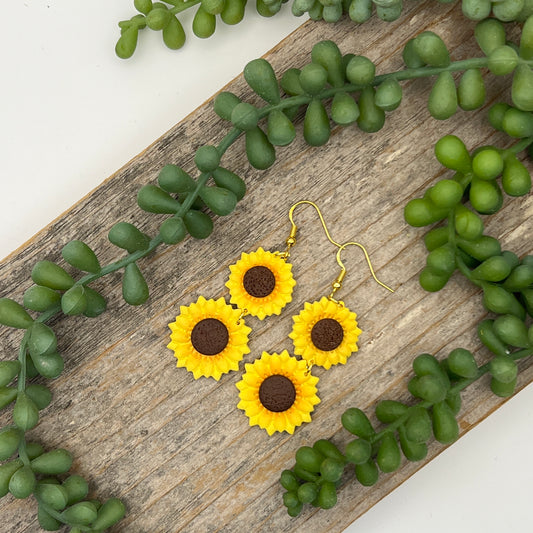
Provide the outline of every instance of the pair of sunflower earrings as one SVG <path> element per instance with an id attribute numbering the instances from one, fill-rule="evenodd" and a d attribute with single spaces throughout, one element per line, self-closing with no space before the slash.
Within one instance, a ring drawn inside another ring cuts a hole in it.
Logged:
<path id="1" fill-rule="evenodd" d="M 319 379 L 311 374 L 311 367 L 315 365 L 327 369 L 336 364 L 344 364 L 351 355 L 358 350 L 357 342 L 360 334 L 355 314 L 333 296 L 340 289 L 347 270 L 339 257 L 341 253 L 349 244 L 362 248 L 374 279 L 389 291 L 394 292 L 377 279 L 365 249 L 360 243 L 350 242 L 340 244 L 332 239 L 319 208 L 312 202 L 304 200 L 293 205 L 289 211 L 289 218 L 292 225 L 285 252 L 269 252 L 261 248 L 251 253 L 242 253 L 241 258 L 230 267 L 230 276 L 226 285 L 229 289 L 231 306 L 224 298 L 207 300 L 202 296 L 188 306 L 182 306 L 175 322 L 169 324 L 171 341 L 168 345 L 177 359 L 177 367 L 183 367 L 193 373 L 194 378 L 209 377 L 219 380 L 224 373 L 239 369 L 239 363 L 249 351 L 248 336 L 251 330 L 244 322 L 244 316 L 251 315 L 263 319 L 271 315 L 279 315 L 284 306 L 291 302 L 293 289 L 296 284 L 292 274 L 292 266 L 287 260 L 296 241 L 297 228 L 293 219 L 294 210 L 300 205 L 307 204 L 315 207 L 329 241 L 338 248 L 337 259 L 341 272 L 333 284 L 330 295 L 312 303 L 306 302 L 301 312 L 293 317 L 294 325 L 289 337 L 293 340 L 295 358 L 284 349 L 280 354 L 263 352 L 262 357 L 246 365 L 242 380 L 237 383 L 240 400 L 238 406 L 249 418 L 250 425 L 258 425 L 270 434 L 285 431 L 292 434 L 296 426 L 311 421 L 311 413 L 319 402 L 316 385 Z"/>

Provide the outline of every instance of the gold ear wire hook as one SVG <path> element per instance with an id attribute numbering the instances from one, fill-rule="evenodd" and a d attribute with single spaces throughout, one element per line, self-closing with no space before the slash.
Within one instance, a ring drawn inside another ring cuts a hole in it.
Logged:
<path id="1" fill-rule="evenodd" d="M 280 252 L 279 254 L 284 260 L 290 256 L 290 250 L 296 243 L 297 226 L 294 221 L 294 212 L 297 207 L 304 204 L 311 205 L 316 210 L 328 240 L 334 245 L 341 248 L 341 245 L 332 239 L 322 214 L 318 206 L 314 202 L 307 200 L 302 200 L 292 205 L 288 214 L 291 225 L 289 237 L 286 241 L 287 248 L 285 252 Z"/>
<path id="2" fill-rule="evenodd" d="M 342 283 L 346 274 L 346 268 L 340 257 L 341 253 L 347 246 L 352 245 L 357 246 L 363 251 L 371 273 L 375 281 L 380 285 L 391 292 L 395 291 L 379 280 L 375 274 L 374 270 L 371 263 L 369 256 L 364 246 L 359 243 L 355 242 L 347 242 L 339 246 L 336 256 L 338 264 L 341 268 L 341 272 L 332 285 L 333 289 L 331 293 L 328 297 L 329 299 L 338 303 L 334 298 L 334 294 L 342 287 Z"/>

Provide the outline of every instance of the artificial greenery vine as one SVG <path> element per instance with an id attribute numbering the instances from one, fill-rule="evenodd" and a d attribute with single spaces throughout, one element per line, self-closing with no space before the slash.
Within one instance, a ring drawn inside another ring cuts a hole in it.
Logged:
<path id="1" fill-rule="evenodd" d="M 119 22 L 121 35 L 114 49 L 118 57 L 126 59 L 132 56 L 137 46 L 139 31 L 147 27 L 155 31 L 161 31 L 163 41 L 169 49 L 180 49 L 185 44 L 186 36 L 185 31 L 177 15 L 188 9 L 197 6 L 192 25 L 193 34 L 201 38 L 208 38 L 216 32 L 217 14 L 226 25 L 237 25 L 244 17 L 247 0 L 167 0 L 153 3 L 152 0 L 134 0 L 134 5 L 139 13 L 130 19 Z M 403 0 L 294 0 L 291 6 L 292 14 L 298 17 L 308 13 L 311 20 L 335 23 L 345 14 L 356 23 L 364 23 L 375 13 L 382 21 L 391 22 L 399 18 L 403 10 Z M 491 16 L 503 22 L 516 21 L 525 21 L 533 12 L 533 0 L 462 0 L 461 5 L 464 16 L 475 21 L 481 21 Z M 257 11 L 261 16 L 270 17 L 277 14 L 288 0 L 256 0 L 255 5 Z M 444 4 L 451 3 L 456 0 L 436 0 Z"/>
<path id="2" fill-rule="evenodd" d="M 363 132 L 375 132 L 383 127 L 387 113 L 399 107 L 402 97 L 401 80 L 432 76 L 437 77 L 428 99 L 429 112 L 437 119 L 447 119 L 459 109 L 470 110 L 482 107 L 486 95 L 480 68 L 487 67 L 495 75 L 512 75 L 512 106 L 502 103 L 490 109 L 490 124 L 518 140 L 515 146 L 504 150 L 486 146 L 470 154 L 458 138 L 447 135 L 436 144 L 437 159 L 456 174 L 430 188 L 424 198 L 412 200 L 404 209 L 407 222 L 417 227 L 447 220 L 447 225 L 430 231 L 424 240 L 430 253 L 420 279 L 423 288 L 434 291 L 443 287 L 456 269 L 483 289 L 485 307 L 501 316 L 480 323 L 479 338 L 497 356 L 488 364 L 478 368 L 470 351 L 454 349 L 443 363 L 425 353 L 414 361 L 415 375 L 408 388 L 420 403 L 409 406 L 391 400 L 378 404 L 375 415 L 388 426 L 377 433 L 359 409 L 350 409 L 343 415 L 343 425 L 357 437 L 342 454 L 331 442 L 322 440 L 297 452 L 295 469 L 283 472 L 281 480 L 287 492 L 283 499 L 291 515 L 297 515 L 305 502 L 327 508 L 336 502 L 336 486 L 347 463 L 355 463 L 356 478 L 367 486 L 377 481 L 378 469 L 386 473 L 400 466 L 400 448 L 409 460 L 422 460 L 431 431 L 440 442 L 449 443 L 457 438 L 458 430 L 455 417 L 460 407 L 460 390 L 487 372 L 492 373 L 492 390 L 503 397 L 512 394 L 517 379 L 516 360 L 532 355 L 533 334 L 524 321 L 533 311 L 533 261 L 529 256 L 520 260 L 512 252 L 502 251 L 498 241 L 483 234 L 483 222 L 477 213 L 492 214 L 502 207 L 503 192 L 514 197 L 528 193 L 532 184 L 529 172 L 515 155 L 533 144 L 533 15 L 522 28 L 519 45 L 508 43 L 503 24 L 495 19 L 483 20 L 476 28 L 476 38 L 484 55 L 453 62 L 443 41 L 433 32 L 424 32 L 408 42 L 402 52 L 406 69 L 376 76 L 374 64 L 366 57 L 342 53 L 332 41 L 321 41 L 312 48 L 311 62 L 300 69 L 290 68 L 278 80 L 270 64 L 262 58 L 248 63 L 243 74 L 251 89 L 267 103 L 257 107 L 228 92 L 219 93 L 214 102 L 214 111 L 233 126 L 217 146 L 201 146 L 193 157 L 199 173 L 196 179 L 175 164 L 166 165 L 158 175 L 158 184 L 141 187 L 136 201 L 143 211 L 169 215 L 153 239 L 126 221 L 115 224 L 109 232 L 109 240 L 128 254 L 114 262 L 102 267 L 94 251 L 81 241 L 71 241 L 62 250 L 63 260 L 81 274 L 73 277 L 64 267 L 46 260 L 37 262 L 30 275 L 35 284 L 25 292 L 22 305 L 8 298 L 0 299 L 0 324 L 24 330 L 17 360 L 0 362 L 0 404 L 2 408 L 14 403 L 11 424 L 0 431 L 0 497 L 10 493 L 18 499 L 33 495 L 38 503 L 38 521 L 45 530 L 57 530 L 65 523 L 75 532 L 101 532 L 119 521 L 126 511 L 122 502 L 114 497 L 103 504 L 87 498 L 88 484 L 81 476 L 69 475 L 73 456 L 63 448 L 45 452 L 41 445 L 27 440 L 26 433 L 37 425 L 40 411 L 50 405 L 51 393 L 47 387 L 28 382 L 38 375 L 51 379 L 59 377 L 65 363 L 57 350 L 57 338 L 47 322 L 59 313 L 95 317 L 106 311 L 106 299 L 89 285 L 111 272 L 123 271 L 122 294 L 127 304 L 140 305 L 149 297 L 148 286 L 137 262 L 163 244 L 177 244 L 188 235 L 202 240 L 214 230 L 210 213 L 221 216 L 229 215 L 246 192 L 242 178 L 220 165 L 222 155 L 244 133 L 247 159 L 254 168 L 266 169 L 276 161 L 276 147 L 290 144 L 297 134 L 293 120 L 300 109 L 304 108 L 303 138 L 314 147 L 328 142 L 332 123 L 344 126 L 356 123 Z M 463 72 L 457 88 L 451 72 Z M 152 3 L 135 2 L 138 8 Z M 461 201 L 470 201 L 470 210 Z"/>

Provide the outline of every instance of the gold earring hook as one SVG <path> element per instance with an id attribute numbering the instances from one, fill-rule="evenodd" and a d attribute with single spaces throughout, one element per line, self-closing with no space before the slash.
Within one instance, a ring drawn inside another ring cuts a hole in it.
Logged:
<path id="1" fill-rule="evenodd" d="M 286 242 L 287 248 L 285 252 L 281 252 L 277 253 L 284 259 L 287 259 L 290 255 L 290 250 L 296 243 L 297 226 L 294 221 L 294 212 L 297 207 L 304 204 L 311 205 L 316 210 L 328 240 L 334 245 L 341 248 L 341 245 L 332 239 L 320 209 L 314 202 L 307 200 L 301 200 L 290 207 L 288 215 L 291 223 L 291 228 L 289 236 Z"/>
<path id="2" fill-rule="evenodd" d="M 339 246 L 336 257 L 338 263 L 341 268 L 341 272 L 332 285 L 333 289 L 331 293 L 328 297 L 329 299 L 338 303 L 334 298 L 334 294 L 342 287 L 342 283 L 346 274 L 346 267 L 342 261 L 340 256 L 343 250 L 348 246 L 353 245 L 359 247 L 363 251 L 371 273 L 375 281 L 380 285 L 391 292 L 395 291 L 379 280 L 375 274 L 374 270 L 371 263 L 369 256 L 365 248 L 362 244 L 355 242 L 347 242 Z"/>

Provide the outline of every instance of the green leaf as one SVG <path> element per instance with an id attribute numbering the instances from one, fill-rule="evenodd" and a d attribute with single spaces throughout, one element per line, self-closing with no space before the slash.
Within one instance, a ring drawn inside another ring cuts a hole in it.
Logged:
<path id="1" fill-rule="evenodd" d="M 16 426 L 24 431 L 28 431 L 37 425 L 39 418 L 38 408 L 29 396 L 23 391 L 19 391 L 17 397 L 13 411 L 13 420 Z"/>
<path id="2" fill-rule="evenodd" d="M 65 261 L 76 268 L 80 270 L 92 273 L 99 273 L 101 269 L 100 264 L 93 250 L 85 243 L 79 240 L 73 240 L 63 247 L 62 251 L 62 255 Z"/>
<path id="3" fill-rule="evenodd" d="M 0 361 L 0 387 L 3 387 L 9 384 L 16 377 L 20 370 L 21 366 L 19 361 L 14 360 L 12 361 Z"/>
<path id="4" fill-rule="evenodd" d="M 0 324 L 11 327 L 22 329 L 27 329 L 32 325 L 33 321 L 30 315 L 26 312 L 22 306 L 13 300 L 6 298 L 0 298 Z"/>
<path id="5" fill-rule="evenodd" d="M 136 263 L 131 263 L 126 266 L 122 282 L 122 292 L 124 300 L 131 305 L 141 305 L 149 298 L 149 291 L 148 286 L 139 268 Z"/>
<path id="6" fill-rule="evenodd" d="M 32 279 L 37 285 L 41 285 L 56 290 L 67 290 L 75 284 L 74 279 L 62 268 L 53 262 L 46 260 L 36 262 L 31 274 Z"/>
<path id="7" fill-rule="evenodd" d="M 84 286 L 80 285 L 76 285 L 64 293 L 61 300 L 61 305 L 63 313 L 67 315 L 77 315 L 82 313 L 86 310 L 87 304 L 87 298 Z"/>

